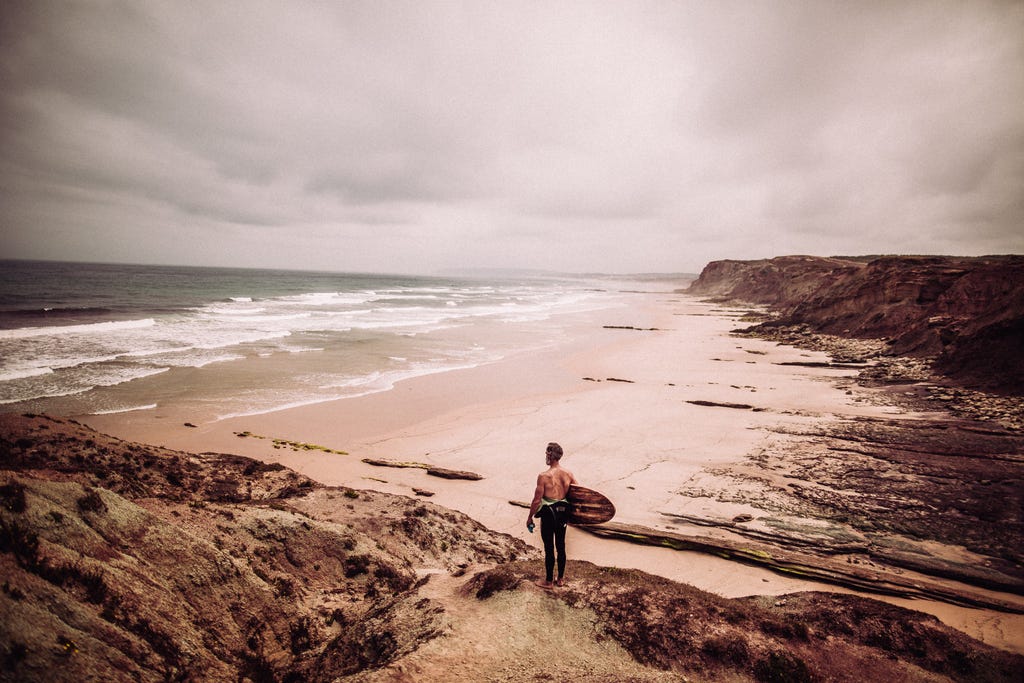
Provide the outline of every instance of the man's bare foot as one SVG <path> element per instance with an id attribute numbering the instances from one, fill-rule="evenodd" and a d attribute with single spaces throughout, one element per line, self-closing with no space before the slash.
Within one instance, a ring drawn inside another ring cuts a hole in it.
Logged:
<path id="1" fill-rule="evenodd" d="M 549 590 L 554 587 L 554 583 L 544 580 L 536 580 L 536 585 L 544 589 Z"/>
<path id="2" fill-rule="evenodd" d="M 563 587 L 567 584 L 563 578 L 559 578 L 554 581 L 554 586 L 559 587 Z"/>

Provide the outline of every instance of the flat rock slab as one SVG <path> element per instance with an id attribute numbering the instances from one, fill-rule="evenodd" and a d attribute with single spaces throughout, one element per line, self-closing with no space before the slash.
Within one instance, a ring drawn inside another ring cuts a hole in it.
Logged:
<path id="1" fill-rule="evenodd" d="M 919 577 L 911 578 L 861 565 L 854 565 L 841 561 L 804 552 L 797 552 L 768 545 L 683 534 L 622 523 L 610 522 L 605 524 L 578 527 L 600 537 L 617 539 L 639 544 L 712 554 L 726 559 L 762 567 L 785 575 L 898 597 L 931 599 L 964 606 L 979 607 L 1012 613 L 1024 613 L 1019 603 L 1007 601 L 986 593 L 925 580 Z"/>
<path id="2" fill-rule="evenodd" d="M 429 475 L 441 478 L 457 480 L 483 480 L 483 476 L 474 472 L 454 470 L 438 467 L 424 463 L 393 461 L 378 459 L 365 458 L 361 461 L 372 466 L 399 468 L 408 468 L 423 469 Z"/>
<path id="3" fill-rule="evenodd" d="M 411 462 L 390 461 L 381 459 L 363 458 L 362 462 L 373 466 L 397 468 L 410 468 L 427 469 L 429 466 L 423 463 Z"/>
<path id="4" fill-rule="evenodd" d="M 448 479 L 474 480 L 482 480 L 483 476 L 479 474 L 467 471 L 452 470 L 438 467 L 429 467 L 426 474 L 433 476 Z"/>

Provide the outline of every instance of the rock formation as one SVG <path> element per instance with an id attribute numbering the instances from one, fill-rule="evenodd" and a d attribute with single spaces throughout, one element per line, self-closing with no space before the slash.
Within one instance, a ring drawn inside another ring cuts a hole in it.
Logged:
<path id="1" fill-rule="evenodd" d="M 0 681 L 535 681 L 577 677 L 591 681 L 788 680 L 1017 681 L 1024 657 L 993 649 L 947 627 L 933 617 L 860 597 L 816 593 L 730 600 L 639 572 L 571 562 L 569 588 L 544 592 L 531 582 L 543 569 L 535 551 L 510 536 L 490 531 L 465 516 L 417 499 L 321 485 L 283 467 L 225 454 L 189 454 L 112 439 L 76 423 L 42 416 L 0 415 Z"/>
<path id="2" fill-rule="evenodd" d="M 934 358 L 934 370 L 953 379 L 1015 395 L 1024 394 L 1024 364 L 1019 361 L 1024 348 L 1024 256 L 958 257 L 929 256 L 837 257 L 787 256 L 764 260 L 711 262 L 687 291 L 700 296 L 743 301 L 767 306 L 776 316 L 767 326 L 807 325 L 813 331 L 850 337 L 886 339 L 889 353 Z"/>
<path id="3" fill-rule="evenodd" d="M 0 678 L 25 681 L 92 680 L 330 680 L 387 662 L 443 632 L 443 608 L 411 593 L 424 570 L 452 572 L 475 563 L 496 563 L 529 556 L 532 551 L 519 540 L 489 531 L 466 516 L 418 500 L 365 491 L 327 488 L 281 466 L 223 454 L 192 455 L 113 440 L 77 424 L 48 418 L 0 415 L 0 572 L 5 577 L 0 601 L 3 627 Z"/>

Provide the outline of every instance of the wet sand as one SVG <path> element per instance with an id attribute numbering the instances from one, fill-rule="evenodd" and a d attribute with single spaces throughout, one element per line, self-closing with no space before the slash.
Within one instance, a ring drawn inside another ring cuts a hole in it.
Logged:
<path id="1" fill-rule="evenodd" d="M 616 521 L 656 528 L 680 528 L 667 523 L 663 511 L 700 515 L 704 505 L 715 505 L 715 515 L 750 512 L 741 505 L 727 511 L 712 500 L 678 496 L 677 489 L 699 480 L 717 467 L 741 461 L 772 436 L 770 427 L 815 424 L 841 416 L 886 416 L 900 411 L 837 388 L 834 383 L 856 371 L 777 365 L 785 361 L 828 360 L 822 355 L 755 339 L 730 338 L 728 331 L 743 326 L 739 313 L 666 292 L 630 294 L 623 308 L 574 315 L 557 321 L 563 333 L 557 343 L 485 366 L 406 380 L 388 392 L 253 416 L 214 421 L 203 415 L 182 415 L 160 410 L 78 418 L 96 429 L 125 439 L 196 452 L 231 452 L 284 464 L 326 484 L 414 495 L 416 489 L 432 491 L 431 501 L 466 513 L 495 530 L 541 544 L 525 529 L 526 511 L 508 502 L 529 500 L 548 440 L 560 442 L 566 453 L 563 463 L 583 484 L 604 492 L 617 504 Z M 638 568 L 729 597 L 838 589 L 705 555 L 603 540 L 573 529 L 568 540 L 570 556 L 604 565 Z M 897 604 L 927 612 L 989 644 L 1024 653 L 1024 617 L 924 601 L 890 599 Z M 361 462 L 363 458 L 409 461 L 480 473 L 482 481 L 451 481 L 428 476 L 422 469 L 379 468 Z M 273 446 L 272 438 L 346 451 L 348 455 Z M 694 400 L 751 405 L 755 410 L 712 408 L 687 403 Z"/>

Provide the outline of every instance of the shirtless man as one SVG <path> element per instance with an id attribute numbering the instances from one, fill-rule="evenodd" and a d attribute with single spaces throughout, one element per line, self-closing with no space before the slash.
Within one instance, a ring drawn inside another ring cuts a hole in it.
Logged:
<path id="1" fill-rule="evenodd" d="M 550 468 L 538 475 L 535 493 L 530 508 L 527 523 L 528 528 L 532 533 L 534 526 L 532 521 L 535 515 L 541 518 L 541 536 L 544 544 L 546 579 L 537 581 L 537 585 L 546 589 L 564 585 L 563 577 L 566 564 L 565 545 L 566 521 L 569 505 L 565 499 L 570 485 L 577 483 L 572 473 L 560 466 L 559 462 L 563 454 L 563 450 L 559 444 L 552 442 L 547 445 L 546 454 L 546 464 Z M 556 561 L 556 549 L 558 572 L 557 579 L 553 581 L 553 574 Z"/>

